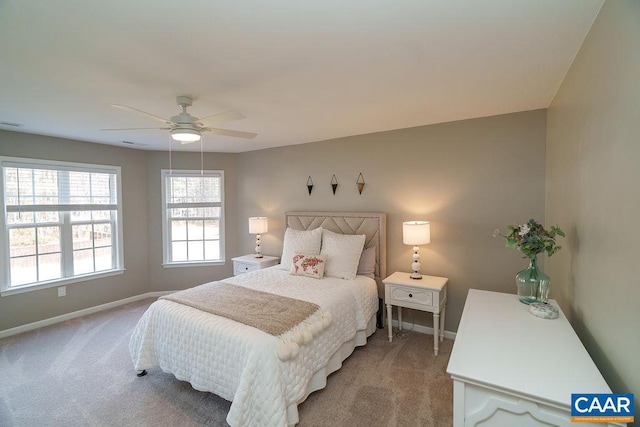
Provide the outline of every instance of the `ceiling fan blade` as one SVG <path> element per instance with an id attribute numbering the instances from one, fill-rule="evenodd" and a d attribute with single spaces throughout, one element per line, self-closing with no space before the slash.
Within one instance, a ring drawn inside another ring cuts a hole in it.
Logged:
<path id="1" fill-rule="evenodd" d="M 166 124 L 173 125 L 177 124 L 165 118 L 164 118 L 145 112 L 128 106 L 116 104 L 110 104 L 110 106 L 121 109 L 127 111 L 136 113 L 141 114 L 148 117 Z"/>
<path id="2" fill-rule="evenodd" d="M 203 128 L 202 131 L 210 132 L 221 135 L 251 139 L 258 135 L 256 133 L 237 131 L 224 129 L 212 128 Z"/>
<path id="3" fill-rule="evenodd" d="M 198 119 L 197 122 L 200 126 L 204 127 L 226 122 L 246 118 L 243 114 L 236 112 L 230 110 L 225 112 L 220 113 L 202 118 Z"/>
<path id="4" fill-rule="evenodd" d="M 102 129 L 99 130 L 103 131 L 119 131 L 138 130 L 169 130 L 172 128 L 168 127 L 164 127 L 166 128 L 116 128 Z"/>

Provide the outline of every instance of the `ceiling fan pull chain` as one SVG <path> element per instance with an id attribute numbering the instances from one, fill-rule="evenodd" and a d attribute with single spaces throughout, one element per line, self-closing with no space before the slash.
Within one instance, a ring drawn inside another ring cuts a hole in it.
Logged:
<path id="1" fill-rule="evenodd" d="M 172 139 L 170 136 L 169 141 L 169 170 L 171 176 L 173 172 L 172 167 Z"/>

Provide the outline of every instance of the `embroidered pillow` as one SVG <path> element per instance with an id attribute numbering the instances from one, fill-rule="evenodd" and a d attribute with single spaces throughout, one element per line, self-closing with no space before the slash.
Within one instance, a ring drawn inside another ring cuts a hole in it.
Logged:
<path id="1" fill-rule="evenodd" d="M 313 254 L 319 254 L 322 240 L 322 227 L 311 230 L 296 230 L 288 227 L 285 232 L 281 262 L 281 268 L 287 270 L 291 269 L 293 255 L 296 253 Z"/>
<path id="2" fill-rule="evenodd" d="M 290 274 L 311 277 L 319 279 L 323 277 L 326 259 L 323 255 L 297 253 L 293 256 Z"/>
<path id="3" fill-rule="evenodd" d="M 357 270 L 357 275 L 361 275 L 375 279 L 376 250 L 376 246 L 372 246 L 363 250 L 360 258 Z"/>
<path id="4" fill-rule="evenodd" d="M 364 245 L 365 239 L 365 235 L 346 235 L 334 233 L 325 229 L 322 234 L 322 246 L 321 255 L 326 256 L 325 275 L 345 279 L 351 280 L 355 279 L 356 274 L 360 258 Z"/>

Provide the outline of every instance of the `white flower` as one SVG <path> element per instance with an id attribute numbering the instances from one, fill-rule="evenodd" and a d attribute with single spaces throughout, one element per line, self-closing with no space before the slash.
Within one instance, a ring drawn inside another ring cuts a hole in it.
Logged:
<path id="1" fill-rule="evenodd" d="M 530 230 L 528 224 L 523 224 L 525 225 L 521 226 L 521 231 L 520 229 L 519 235 L 522 237 L 527 234 Z"/>

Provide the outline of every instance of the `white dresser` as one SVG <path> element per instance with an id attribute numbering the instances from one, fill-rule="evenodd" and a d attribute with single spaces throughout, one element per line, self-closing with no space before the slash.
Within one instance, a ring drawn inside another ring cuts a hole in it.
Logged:
<path id="1" fill-rule="evenodd" d="M 571 393 L 611 393 L 610 389 L 562 312 L 557 320 L 546 320 L 535 317 L 528 312 L 528 306 L 519 302 L 516 295 L 477 290 L 469 291 L 447 370 L 454 382 L 454 427 L 471 426 L 536 426 L 544 425 L 571 426 L 605 426 L 601 423 L 594 424 L 582 422 L 577 424 L 571 422 Z"/>

